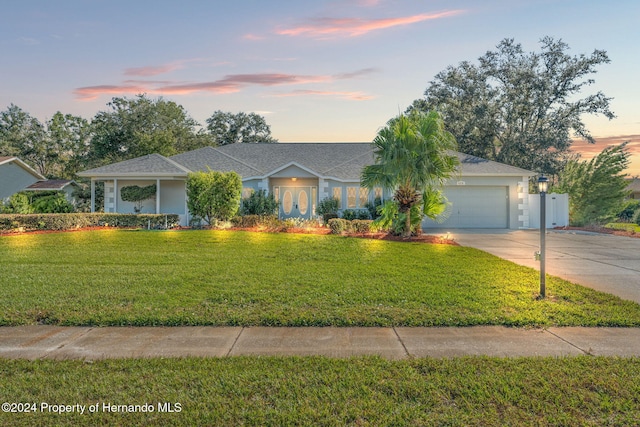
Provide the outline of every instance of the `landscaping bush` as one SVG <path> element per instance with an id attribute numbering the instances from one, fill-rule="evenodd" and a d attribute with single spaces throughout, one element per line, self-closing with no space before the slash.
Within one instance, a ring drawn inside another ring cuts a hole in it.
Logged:
<path id="1" fill-rule="evenodd" d="M 249 197 L 241 200 L 241 203 L 239 213 L 241 216 L 256 215 L 264 216 L 269 215 L 277 215 L 278 203 L 272 194 L 267 195 L 265 190 L 253 191 Z"/>
<path id="2" fill-rule="evenodd" d="M 353 232 L 356 233 L 369 233 L 371 230 L 371 225 L 374 221 L 366 219 L 368 220 L 354 219 L 356 220 L 352 220 L 350 225 Z"/>
<path id="3" fill-rule="evenodd" d="M 637 209 L 635 213 L 633 218 L 633 222 L 638 225 L 640 225 L 640 209 Z"/>
<path id="4" fill-rule="evenodd" d="M 261 221 L 261 217 L 258 215 L 245 215 L 239 216 L 234 217 L 231 221 L 234 227 L 243 228 L 248 228 L 255 227 L 259 225 Z"/>
<path id="5" fill-rule="evenodd" d="M 331 219 L 338 218 L 339 218 L 339 215 L 336 213 L 326 213 L 322 215 L 322 216 L 324 224 L 328 224 L 328 223 Z"/>
<path id="6" fill-rule="evenodd" d="M 351 222 L 342 218 L 333 218 L 328 221 L 329 226 L 332 234 L 340 234 L 351 231 Z"/>
<path id="7" fill-rule="evenodd" d="M 349 221 L 350 221 L 357 218 L 357 214 L 355 210 L 349 209 L 345 209 L 342 213 L 342 219 Z"/>
<path id="8" fill-rule="evenodd" d="M 632 221 L 636 213 L 640 208 L 640 200 L 631 199 L 626 201 L 625 201 L 620 210 L 617 214 L 616 217 L 619 222 L 628 222 Z"/>
<path id="9" fill-rule="evenodd" d="M 382 200 L 380 197 L 376 197 L 373 202 L 368 202 L 365 206 L 365 208 L 369 211 L 370 219 L 376 220 L 374 219 L 376 219 L 380 216 L 379 209 L 382 205 Z"/>
<path id="10" fill-rule="evenodd" d="M 38 198 L 33 201 L 32 206 L 34 213 L 70 213 L 74 211 L 74 206 L 70 203 L 68 201 L 63 193 L 58 192 L 53 194 Z"/>
<path id="11" fill-rule="evenodd" d="M 357 211 L 356 218 L 358 220 L 368 220 L 372 219 L 372 218 L 368 209 L 362 209 Z"/>
<path id="12" fill-rule="evenodd" d="M 109 213 L 67 213 L 65 214 L 0 214 L 0 231 L 18 230 L 23 231 L 46 230 L 71 230 L 79 228 L 98 226 L 154 228 L 173 228 L 179 224 L 179 216 L 175 214 L 145 214 L 141 215 Z"/>
<path id="13" fill-rule="evenodd" d="M 330 219 L 338 217 L 338 212 L 340 203 L 338 199 L 332 197 L 328 197 L 320 201 L 316 209 L 316 214 L 322 217 L 326 225 Z"/>

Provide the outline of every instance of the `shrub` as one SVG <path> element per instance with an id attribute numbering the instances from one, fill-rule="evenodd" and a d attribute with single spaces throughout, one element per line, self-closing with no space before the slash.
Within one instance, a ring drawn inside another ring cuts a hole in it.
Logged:
<path id="1" fill-rule="evenodd" d="M 336 213 L 326 213 L 322 215 L 324 224 L 328 224 L 329 221 L 334 218 L 339 218 L 338 214 Z"/>
<path id="2" fill-rule="evenodd" d="M 631 221 L 634 217 L 635 213 L 640 209 L 640 200 L 632 199 L 625 201 L 620 210 L 616 216 L 618 221 L 623 222 L 627 222 Z"/>
<path id="3" fill-rule="evenodd" d="M 346 220 L 350 221 L 357 218 L 357 214 L 355 210 L 349 209 L 345 209 L 342 213 L 342 218 Z"/>
<path id="4" fill-rule="evenodd" d="M 244 215 L 242 216 L 238 216 L 234 217 L 231 221 L 234 227 L 245 228 L 250 228 L 258 226 L 261 222 L 261 217 L 258 215 Z"/>
<path id="5" fill-rule="evenodd" d="M 15 230 L 31 231 L 36 230 L 69 230 L 86 227 L 99 226 L 128 227 L 153 228 L 155 229 L 172 228 L 179 224 L 179 216 L 175 214 L 145 214 L 141 215 L 109 213 L 68 213 L 64 214 L 0 214 L 0 230 L 6 231 Z"/>
<path id="6" fill-rule="evenodd" d="M 188 174 L 186 185 L 187 185 L 187 205 L 189 210 L 192 215 L 200 217 L 210 225 L 214 221 L 227 221 L 234 217 L 239 208 L 242 186 L 241 178 L 237 173 L 233 172 L 226 173 L 213 171 L 207 172 L 197 172 Z"/>
<path id="7" fill-rule="evenodd" d="M 68 201 L 63 193 L 59 192 L 57 193 L 38 198 L 33 201 L 32 206 L 34 213 L 70 213 L 74 211 L 74 206 L 70 203 Z"/>
<path id="8" fill-rule="evenodd" d="M 331 230 L 331 234 L 340 234 L 351 231 L 351 222 L 347 220 L 340 218 L 334 218 L 329 220 L 328 224 Z"/>
<path id="9" fill-rule="evenodd" d="M 382 200 L 380 197 L 376 197 L 373 202 L 368 202 L 365 206 L 365 208 L 369 211 L 370 219 L 376 220 L 374 219 L 376 219 L 380 216 L 379 209 L 382 205 Z"/>
<path id="10" fill-rule="evenodd" d="M 372 218 L 368 209 L 362 209 L 357 211 L 357 215 L 356 215 L 358 220 L 369 220 Z"/>
<path id="11" fill-rule="evenodd" d="M 374 222 L 371 220 L 365 220 L 357 219 L 351 221 L 351 228 L 354 233 L 369 233 L 371 230 L 371 224 Z"/>
<path id="12" fill-rule="evenodd" d="M 263 216 L 270 215 L 277 215 L 278 207 L 278 203 L 272 194 L 267 195 L 265 190 L 253 191 L 249 197 L 241 201 L 239 212 L 240 216 L 253 215 L 259 215 Z"/>
<path id="13" fill-rule="evenodd" d="M 316 208 L 316 214 L 323 217 L 326 224 L 329 220 L 333 218 L 337 218 L 338 216 L 339 205 L 340 203 L 338 199 L 331 197 L 327 197 L 319 202 Z"/>
<path id="14" fill-rule="evenodd" d="M 33 208 L 27 195 L 21 192 L 12 195 L 4 207 L 3 212 L 7 213 L 22 214 L 28 214 L 33 213 Z"/>
<path id="15" fill-rule="evenodd" d="M 634 215 L 633 218 L 633 222 L 638 225 L 640 225 L 640 209 L 636 210 Z"/>

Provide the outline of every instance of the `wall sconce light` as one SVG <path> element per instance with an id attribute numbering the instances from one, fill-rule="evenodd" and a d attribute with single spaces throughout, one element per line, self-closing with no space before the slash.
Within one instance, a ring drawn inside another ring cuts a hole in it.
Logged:
<path id="1" fill-rule="evenodd" d="M 296 179 L 298 178 L 294 177 L 290 179 L 294 182 L 298 180 Z"/>

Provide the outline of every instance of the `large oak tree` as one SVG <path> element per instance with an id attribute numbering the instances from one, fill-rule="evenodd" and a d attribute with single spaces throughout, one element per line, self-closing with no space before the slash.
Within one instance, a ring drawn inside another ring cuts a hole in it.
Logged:
<path id="1" fill-rule="evenodd" d="M 572 139 L 577 136 L 593 143 L 593 138 L 582 120 L 583 114 L 601 114 L 610 119 L 614 117 L 609 105 L 611 99 L 600 92 L 585 94 L 586 88 L 595 82 L 590 76 L 595 73 L 598 65 L 610 62 L 605 51 L 595 50 L 589 55 L 572 56 L 568 52 L 570 47 L 561 40 L 546 37 L 541 40 L 541 51 L 528 53 L 512 39 L 505 39 L 498 44 L 497 50 L 488 52 L 480 58 L 477 65 L 464 61 L 456 67 L 452 66 L 437 74 L 425 91 L 425 98 L 416 100 L 410 108 L 425 111 L 436 109 L 442 114 L 448 129 L 458 139 L 459 151 L 535 171 L 554 174 L 567 159 Z"/>

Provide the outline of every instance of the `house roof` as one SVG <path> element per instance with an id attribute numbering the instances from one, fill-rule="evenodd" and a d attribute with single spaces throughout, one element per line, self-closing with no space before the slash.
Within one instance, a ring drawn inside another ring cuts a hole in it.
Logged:
<path id="1" fill-rule="evenodd" d="M 46 180 L 46 178 L 17 157 L 13 156 L 0 156 L 0 165 L 6 164 L 13 163 L 17 165 L 35 177 L 40 180 Z"/>
<path id="2" fill-rule="evenodd" d="M 266 177 L 290 164 L 294 164 L 316 173 L 321 177 L 349 181 L 359 181 L 362 168 L 374 162 L 373 147 L 371 143 L 293 143 L 247 144 L 239 143 L 216 147 L 206 147 L 172 156 L 168 158 L 157 154 L 145 156 L 81 172 L 79 176 L 96 177 L 119 176 L 186 176 L 188 172 L 212 170 L 223 171 L 235 171 L 245 179 Z M 507 176 L 530 176 L 535 174 L 523 169 L 456 152 L 460 162 L 460 174 L 464 176 L 500 175 Z"/>
<path id="3" fill-rule="evenodd" d="M 640 193 L 640 178 L 633 178 L 629 180 L 629 184 L 628 185 L 627 190 L 629 190 L 633 193 Z"/>
<path id="4" fill-rule="evenodd" d="M 485 159 L 471 155 L 457 152 L 456 154 L 460 162 L 460 167 L 461 175 L 468 176 L 488 176 L 492 175 L 515 176 L 532 176 L 537 174 L 531 171 L 501 163 Z"/>
<path id="5" fill-rule="evenodd" d="M 44 181 L 39 181 L 25 188 L 25 191 L 58 191 L 62 190 L 69 185 L 75 185 L 75 182 L 71 180 L 48 180 Z"/>
<path id="6" fill-rule="evenodd" d="M 78 173 L 79 176 L 94 177 L 99 177 L 122 176 L 128 177 L 139 176 L 183 176 L 192 171 L 177 163 L 159 154 L 150 154 L 144 156 L 88 170 Z"/>

